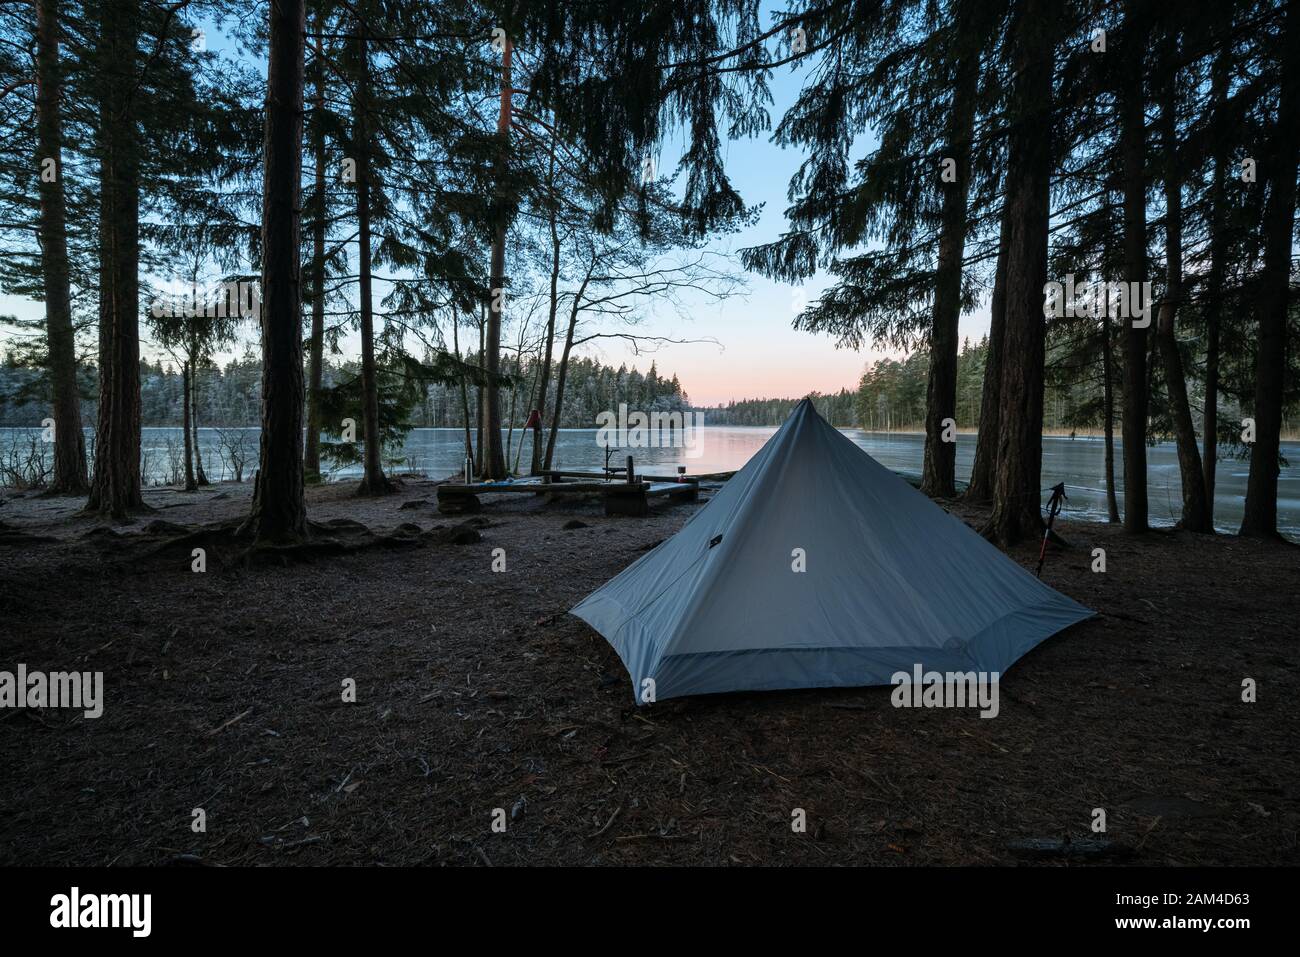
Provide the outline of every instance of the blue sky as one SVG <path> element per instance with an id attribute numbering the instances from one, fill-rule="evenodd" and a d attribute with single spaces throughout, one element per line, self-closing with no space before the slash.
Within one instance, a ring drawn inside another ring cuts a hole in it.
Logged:
<path id="1" fill-rule="evenodd" d="M 821 273 L 799 288 L 747 273 L 748 296 L 719 303 L 700 302 L 689 323 L 674 314 L 653 316 L 645 328 L 671 338 L 712 337 L 723 347 L 702 343 L 664 346 L 654 357 L 661 371 L 676 372 L 693 401 L 702 405 L 747 397 L 797 397 L 812 391 L 831 392 L 843 387 L 854 388 L 865 366 L 883 356 L 899 354 L 888 350 L 854 351 L 836 348 L 832 338 L 792 330 L 796 301 L 811 302 L 834 278 Z M 767 134 L 726 143 L 727 173 L 748 205 L 764 204 L 761 219 L 753 226 L 712 246 L 725 253 L 776 240 L 787 228 L 784 213 L 789 180 L 805 156 L 800 152 L 775 146 Z M 796 99 L 808 71 L 795 64 L 777 70 L 770 85 L 774 101 L 770 113 L 774 127 Z M 986 304 L 961 320 L 960 335 L 977 339 L 989 331 L 989 316 Z M 626 350 L 606 352 L 608 360 L 647 363 Z M 854 145 L 854 158 L 864 156 L 876 143 L 869 135 Z M 678 156 L 666 146 L 659 168 L 669 168 Z"/>

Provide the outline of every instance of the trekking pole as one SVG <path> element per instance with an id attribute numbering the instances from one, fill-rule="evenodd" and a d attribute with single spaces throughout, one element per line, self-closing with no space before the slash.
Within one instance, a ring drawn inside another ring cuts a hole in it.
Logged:
<path id="1" fill-rule="evenodd" d="M 1062 482 L 1051 488 L 1052 494 L 1048 504 L 1048 517 L 1040 549 L 1040 553 L 1036 570 L 1036 576 L 1041 578 L 1041 571 L 1044 564 L 1047 544 L 1052 531 L 1054 520 L 1061 510 L 1063 502 L 1068 500 L 1065 494 L 1065 484 Z"/>

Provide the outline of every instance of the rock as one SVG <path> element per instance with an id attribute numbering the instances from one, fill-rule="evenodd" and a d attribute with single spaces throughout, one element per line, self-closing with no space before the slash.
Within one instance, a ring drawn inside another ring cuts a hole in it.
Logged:
<path id="1" fill-rule="evenodd" d="M 422 508 L 428 505 L 428 499 L 416 499 L 404 502 L 399 506 L 399 510 L 409 510 Z"/>
<path id="2" fill-rule="evenodd" d="M 565 530 L 571 530 L 590 527 L 588 524 L 577 519 L 572 519 L 564 524 L 562 527 Z"/>

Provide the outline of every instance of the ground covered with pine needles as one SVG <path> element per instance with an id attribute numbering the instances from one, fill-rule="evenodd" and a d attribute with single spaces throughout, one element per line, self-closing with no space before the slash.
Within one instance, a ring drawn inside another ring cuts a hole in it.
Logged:
<path id="1" fill-rule="evenodd" d="M 499 496 L 474 520 L 439 516 L 432 483 L 407 480 L 392 497 L 357 500 L 343 484 L 308 490 L 318 549 L 252 561 L 227 531 L 247 511 L 248 485 L 147 493 L 157 511 L 118 527 L 76 515 L 79 502 L 8 493 L 0 517 L 0 669 L 104 671 L 104 716 L 55 709 L 0 711 L 0 864 L 108 865 L 925 864 L 1300 864 L 1300 781 L 1296 596 L 1300 591 L 1298 547 L 1163 531 L 1135 539 L 1112 527 L 1067 521 L 1061 530 L 1074 547 L 1050 552 L 1044 580 L 1102 614 L 1039 645 L 1002 679 L 1000 716 L 987 721 L 972 710 L 895 710 L 887 688 L 719 695 L 633 708 L 632 685 L 612 649 L 566 609 L 679 527 L 694 506 L 658 507 L 648 519 L 605 518 L 597 505 Z M 207 572 L 190 571 L 194 544 L 208 548 Z M 1090 571 L 1094 546 L 1107 549 L 1107 573 Z M 1038 549 L 1027 544 L 1012 556 L 1032 570 Z M 1106 809 L 1107 833 L 1092 833 L 1093 808 Z M 1243 678 L 1257 682 L 1257 703 L 1241 702 Z M 507 572 L 492 572 L 492 549 L 506 549 Z M 792 832 L 792 811 L 806 811 L 807 833 Z M 193 809 L 206 811 L 206 833 L 192 832 Z M 344 679 L 356 681 L 357 703 L 342 701 Z M 509 820 L 504 834 L 491 830 L 496 808 Z"/>

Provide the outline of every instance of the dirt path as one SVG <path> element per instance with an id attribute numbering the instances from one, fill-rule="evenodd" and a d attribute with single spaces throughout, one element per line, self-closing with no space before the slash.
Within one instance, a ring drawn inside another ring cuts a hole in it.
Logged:
<path id="1" fill-rule="evenodd" d="M 189 525 L 235 518 L 247 511 L 248 485 L 146 493 L 158 512 L 115 530 L 72 514 L 79 503 L 11 496 L 0 517 L 0 668 L 104 671 L 107 703 L 99 720 L 69 711 L 0 710 L 0 864 L 160 864 L 179 859 L 217 864 L 528 863 L 958 864 L 1019 862 L 1008 842 L 1028 838 L 1088 838 L 1093 808 L 1107 810 L 1109 838 L 1139 864 L 1300 864 L 1296 648 L 1300 561 L 1296 547 L 1161 532 L 1136 541 L 1109 527 L 1066 522 L 1073 549 L 1051 555 L 1044 579 L 1103 614 L 1040 645 L 1003 678 L 1000 717 L 984 721 L 971 711 L 894 710 L 886 688 L 713 696 L 633 709 L 630 681 L 606 642 L 564 611 L 685 521 L 691 507 L 661 509 L 645 520 L 604 518 L 596 504 L 546 505 L 517 497 L 487 505 L 480 542 L 456 545 L 422 533 L 454 523 L 435 512 L 433 485 L 415 481 L 390 499 L 355 500 L 346 486 L 310 489 L 312 520 L 351 519 L 413 540 L 280 567 L 244 567 L 216 548 L 204 574 L 192 573 L 189 551 L 142 556 L 138 537 L 151 520 Z M 1107 549 L 1107 573 L 1091 573 L 1089 551 Z M 806 809 L 809 833 L 791 833 L 792 809 Z M 1258 703 L 1240 702 L 1244 677 L 1258 682 Z M 207 833 L 191 831 L 192 809 L 206 810 Z M 507 572 L 491 571 L 493 548 L 505 548 Z M 496 807 L 510 819 L 504 835 L 490 830 Z M 341 701 L 344 679 L 356 681 L 357 703 Z M 1036 549 L 1026 546 L 1013 556 L 1032 569 Z"/>

